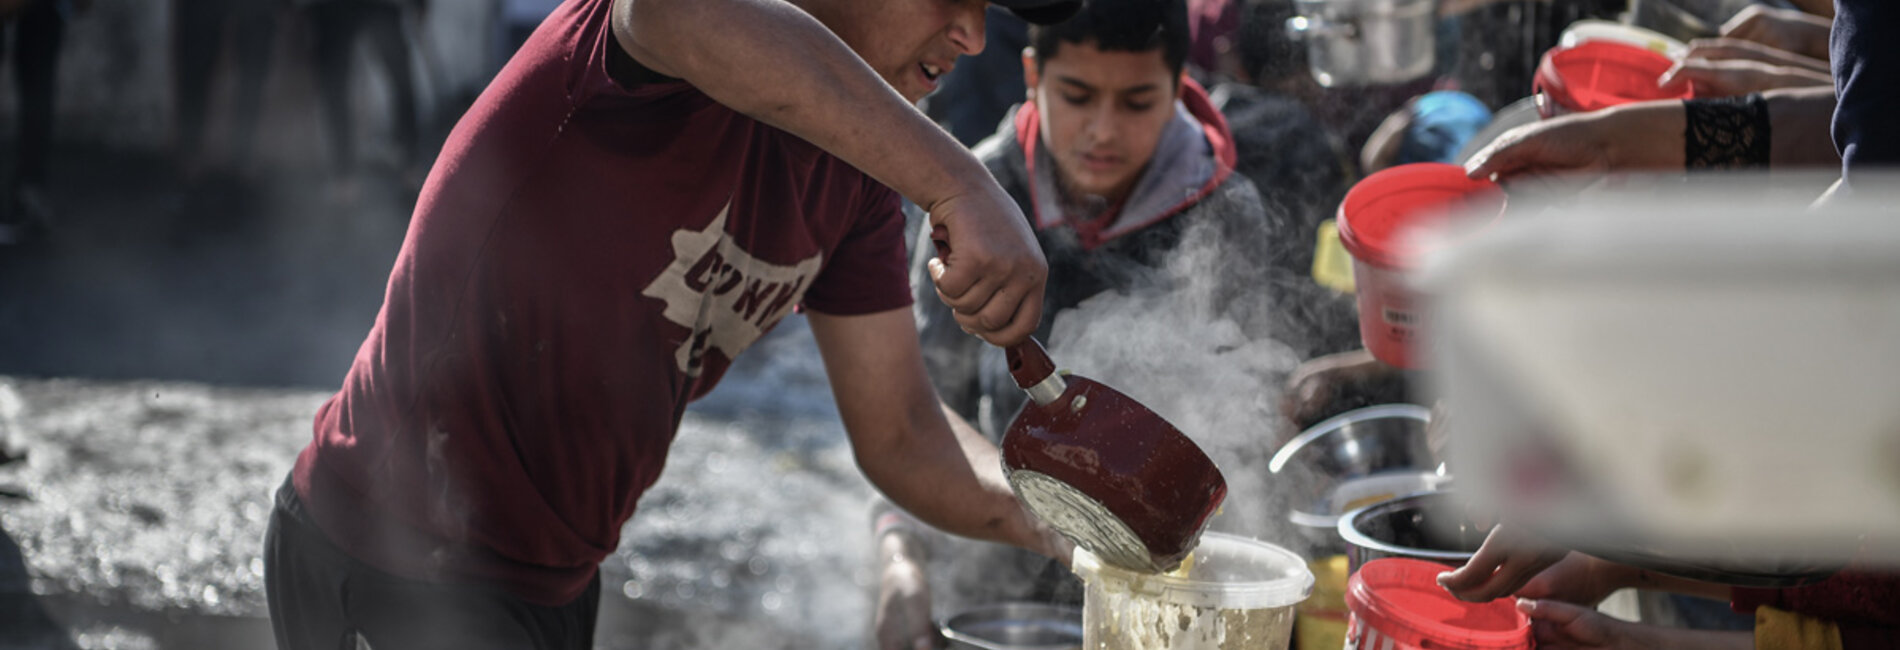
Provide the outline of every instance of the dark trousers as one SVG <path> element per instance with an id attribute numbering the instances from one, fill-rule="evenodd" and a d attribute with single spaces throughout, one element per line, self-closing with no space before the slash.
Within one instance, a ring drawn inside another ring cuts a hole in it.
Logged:
<path id="1" fill-rule="evenodd" d="M 353 47 L 359 37 L 368 39 L 371 49 L 391 79 L 395 113 L 391 119 L 404 166 L 417 161 L 419 145 L 419 118 L 409 38 L 403 27 L 403 10 L 398 4 L 384 0 L 327 0 L 310 5 L 306 10 L 314 35 L 318 73 L 326 124 L 337 168 L 345 171 L 354 165 L 356 153 L 349 92 Z"/>
<path id="2" fill-rule="evenodd" d="M 288 482 L 278 492 L 265 542 L 266 592 L 278 650 L 355 650 L 358 635 L 376 650 L 487 649 L 586 650 L 591 649 L 601 589 L 598 574 L 580 597 L 568 604 L 553 607 L 531 604 L 495 587 L 418 581 L 394 576 L 361 563 L 336 548 L 310 520 Z"/>
<path id="3" fill-rule="evenodd" d="M 46 182 L 53 124 L 56 70 L 65 21 L 53 0 L 37 0 L 28 4 L 11 22 L 11 52 L 20 102 L 19 146 L 14 171 L 16 184 L 39 186 Z M 0 59 L 8 55 L 6 43 L 0 41 Z M 7 38 L 5 25 L 0 25 L 0 39 Z"/>
<path id="4" fill-rule="evenodd" d="M 186 156 L 197 156 L 203 149 L 212 87 L 222 54 L 228 52 L 236 77 L 230 136 L 236 165 L 242 167 L 252 152 L 277 25 L 276 3 L 253 0 L 177 0 L 173 47 L 179 145 Z"/>

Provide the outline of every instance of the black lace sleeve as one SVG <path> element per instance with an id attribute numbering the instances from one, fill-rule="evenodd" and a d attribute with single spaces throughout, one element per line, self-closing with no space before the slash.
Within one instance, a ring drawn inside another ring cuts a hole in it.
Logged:
<path id="1" fill-rule="evenodd" d="M 1759 93 L 1741 97 L 1684 100 L 1686 124 L 1685 131 L 1685 168 L 1690 170 L 1762 169 L 1767 166 L 1770 154 L 1770 126 L 1767 104 Z"/>

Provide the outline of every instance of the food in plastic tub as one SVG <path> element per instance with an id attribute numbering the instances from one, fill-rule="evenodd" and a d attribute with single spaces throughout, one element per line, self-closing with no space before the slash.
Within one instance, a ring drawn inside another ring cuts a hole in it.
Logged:
<path id="1" fill-rule="evenodd" d="M 1429 649 L 1488 650 L 1528 650 L 1533 647 L 1529 618 L 1515 608 L 1515 600 L 1507 598 L 1478 603 L 1457 600 L 1436 583 L 1436 576 L 1448 569 L 1443 564 L 1404 558 L 1388 558 L 1367 563 L 1349 578 L 1346 599 L 1351 615 L 1346 646 L 1347 650 L 1416 650 Z"/>
<path id="2" fill-rule="evenodd" d="M 1447 224 L 1450 216 L 1467 216 L 1487 223 L 1501 214 L 1506 201 L 1502 189 L 1494 182 L 1468 178 L 1462 166 L 1439 163 L 1416 163 L 1389 168 L 1362 179 L 1349 190 L 1339 209 L 1338 220 L 1341 242 L 1352 257 L 1362 340 L 1375 358 L 1399 368 L 1421 367 L 1411 349 L 1421 317 L 1419 296 L 1405 276 L 1417 256 L 1448 244 L 1444 241 L 1430 243 L 1413 236 L 1415 231 Z"/>
<path id="3" fill-rule="evenodd" d="M 1086 550 L 1077 548 L 1072 567 L 1085 584 L 1084 619 L 1084 650 L 1284 650 L 1289 647 L 1296 606 L 1310 595 L 1315 580 L 1304 559 L 1291 551 L 1269 543 L 1221 533 L 1207 533 L 1180 571 L 1162 574 L 1140 573 L 1105 564 Z"/>

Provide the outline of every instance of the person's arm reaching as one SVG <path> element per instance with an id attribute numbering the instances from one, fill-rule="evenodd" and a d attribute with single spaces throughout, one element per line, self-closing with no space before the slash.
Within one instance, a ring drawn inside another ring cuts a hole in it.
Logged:
<path id="1" fill-rule="evenodd" d="M 810 312 L 811 327 L 825 363 L 830 383 L 859 465 L 869 480 L 896 504 L 936 528 L 967 537 L 1009 543 L 1067 562 L 1069 544 L 1022 508 L 1003 477 L 999 450 L 966 423 L 945 413 L 925 376 L 910 310 L 900 309 L 860 316 L 837 316 Z"/>
<path id="2" fill-rule="evenodd" d="M 1013 344 L 1031 335 L 1040 321 L 1046 264 L 1021 212 L 971 153 L 920 113 L 816 18 L 783 0 L 614 0 L 613 29 L 617 41 L 636 62 L 656 73 L 685 80 L 721 104 L 804 139 L 846 161 L 929 211 L 932 224 L 945 227 L 956 254 L 947 257 L 936 281 L 941 298 L 955 310 L 959 324 L 998 346 Z M 976 7 L 975 41 L 960 47 L 981 49 L 981 7 Z"/>
<path id="3" fill-rule="evenodd" d="M 1683 101 L 1668 100 L 1629 104 L 1591 113 L 1570 115 L 1510 130 L 1472 157 L 1466 168 L 1472 177 L 1508 181 L 1517 178 L 1570 173 L 1598 174 L 1628 171 L 1674 171 L 1684 169 L 1687 120 Z M 1767 165 L 1770 169 L 1838 165 L 1839 159 L 1828 136 L 1829 120 L 1834 104 L 1832 87 L 1814 87 L 1763 92 L 1770 130 Z"/>

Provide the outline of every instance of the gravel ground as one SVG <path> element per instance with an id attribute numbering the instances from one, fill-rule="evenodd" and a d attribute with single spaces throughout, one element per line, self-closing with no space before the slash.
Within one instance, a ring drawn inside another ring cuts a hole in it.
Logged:
<path id="1" fill-rule="evenodd" d="M 0 467 L 0 528 L 17 544 L 24 567 L 0 567 L 0 622 L 29 621 L 0 627 L 0 648 L 270 648 L 260 549 L 273 491 L 309 435 L 309 421 L 327 391 L 232 388 L 193 383 L 0 378 L 0 423 L 29 454 L 28 461 Z M 871 490 L 854 466 L 800 318 L 760 344 L 720 391 L 689 413 L 660 483 L 646 495 L 617 552 L 603 563 L 604 594 L 598 648 L 749 648 L 856 647 L 868 618 L 868 544 L 864 509 Z M 61 626 L 37 623 L 35 607 L 45 608 Z"/>

